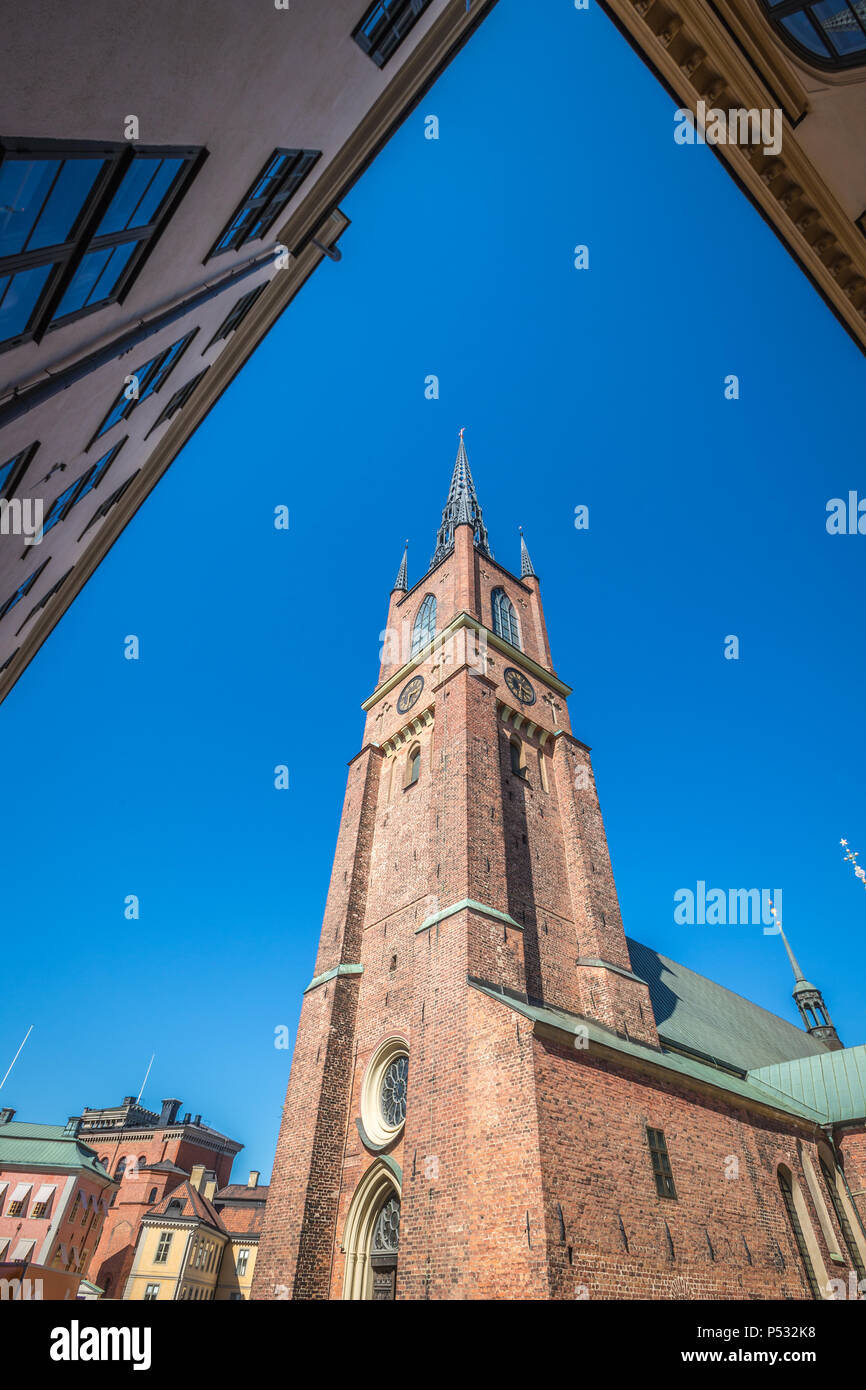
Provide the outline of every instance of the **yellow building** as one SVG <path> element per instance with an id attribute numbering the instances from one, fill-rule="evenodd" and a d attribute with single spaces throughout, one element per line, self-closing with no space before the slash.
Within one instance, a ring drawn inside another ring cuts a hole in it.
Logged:
<path id="1" fill-rule="evenodd" d="M 258 1185 L 258 1172 L 251 1173 L 247 1186 L 232 1184 L 218 1191 L 215 1173 L 197 1165 L 189 1176 L 156 1204 L 143 1216 L 133 1264 L 123 1298 L 135 1301 L 166 1301 L 239 1300 L 248 1299 L 268 1188 Z"/>

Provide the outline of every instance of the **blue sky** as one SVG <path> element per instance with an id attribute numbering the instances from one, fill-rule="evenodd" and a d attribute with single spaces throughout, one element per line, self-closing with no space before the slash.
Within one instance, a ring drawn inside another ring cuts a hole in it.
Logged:
<path id="1" fill-rule="evenodd" d="M 1 1096 L 21 1117 L 50 1123 L 137 1092 L 155 1051 L 145 1104 L 170 1095 L 246 1145 L 235 1168 L 269 1173 L 291 1056 L 272 1045 L 279 1024 L 295 1033 L 301 992 L 312 975 L 348 761 L 358 749 L 392 582 L 408 535 L 412 583 L 430 560 L 461 425 L 496 558 L 514 568 L 522 524 L 541 582 L 556 669 L 572 686 L 574 733 L 591 745 L 627 932 L 793 1020 L 790 975 L 779 941 L 755 927 L 676 926 L 673 893 L 702 879 L 712 886 L 782 888 L 785 926 L 847 1044 L 866 1040 L 862 1008 L 866 896 L 838 847 L 843 834 L 865 856 L 862 583 L 866 538 L 827 536 L 826 501 L 866 487 L 862 450 L 863 357 L 709 149 L 674 144 L 673 103 L 599 9 L 547 3 L 544 24 L 528 26 L 519 0 L 503 0 L 342 205 L 351 219 L 340 264 L 323 264 L 169 471 L 0 709 L 3 730 L 6 958 L 0 1038 L 1 1075 L 30 1023 L 35 1029 Z M 141 899 L 141 920 L 127 923 L 122 905 L 131 892 Z M 123 660 L 125 634 L 140 636 L 141 660 Z M 289 764 L 290 791 L 273 789 L 273 767 Z M 590 270 L 573 269 L 574 245 L 590 246 Z M 290 507 L 290 531 L 273 530 L 273 508 Z M 740 400 L 723 399 L 726 374 L 739 375 Z M 740 636 L 740 660 L 723 659 L 726 635 Z M 439 116 L 440 140 L 424 140 L 425 115 Z M 427 374 L 440 376 L 440 400 L 424 399 Z M 574 529 L 576 505 L 590 506 L 590 529 Z"/>

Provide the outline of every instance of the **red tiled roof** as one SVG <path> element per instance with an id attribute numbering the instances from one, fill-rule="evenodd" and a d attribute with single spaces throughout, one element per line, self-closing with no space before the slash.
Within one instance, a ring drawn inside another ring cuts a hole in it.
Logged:
<path id="1" fill-rule="evenodd" d="M 226 1229 L 214 1206 L 188 1180 L 181 1183 L 158 1202 L 152 1205 L 145 1214 L 144 1220 L 161 1218 L 195 1220 L 219 1230 Z M 182 1203 L 180 1210 L 175 1206 L 168 1210 L 172 1203 Z"/>
<path id="2" fill-rule="evenodd" d="M 235 1207 L 228 1206 L 222 1207 L 219 1214 L 223 1227 L 232 1235 L 250 1235 L 260 1233 L 263 1227 L 264 1217 L 264 1204 L 256 1205 L 249 1204 Z"/>
<path id="3" fill-rule="evenodd" d="M 263 1203 L 267 1200 L 269 1185 L 262 1185 L 251 1187 L 245 1184 L 230 1184 L 217 1191 L 214 1200 L 218 1202 L 243 1200 L 244 1201 Z"/>

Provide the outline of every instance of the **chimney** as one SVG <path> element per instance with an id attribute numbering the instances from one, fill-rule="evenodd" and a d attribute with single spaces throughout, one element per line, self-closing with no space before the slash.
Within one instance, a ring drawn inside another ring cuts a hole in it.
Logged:
<path id="1" fill-rule="evenodd" d="M 129 1095 L 123 1098 L 122 1104 L 124 1107 L 132 1105 L 135 1101 L 135 1096 Z"/>
<path id="2" fill-rule="evenodd" d="M 0 1125 L 4 1125 L 10 1123 L 13 1119 L 16 1112 L 14 1108 L 4 1108 L 0 1110 Z"/>
<path id="3" fill-rule="evenodd" d="M 189 1178 L 190 1185 L 200 1192 L 202 1188 L 206 1170 L 204 1165 L 198 1164 L 193 1166 Z"/>
<path id="4" fill-rule="evenodd" d="M 208 1170 L 205 1176 L 205 1180 L 203 1194 L 208 1201 L 213 1201 L 217 1190 L 217 1184 L 216 1175 L 212 1170 Z"/>
<path id="5" fill-rule="evenodd" d="M 260 1171 L 255 1170 L 251 1170 L 249 1176 L 247 1187 L 252 1189 L 257 1188 L 260 1176 Z"/>
<path id="6" fill-rule="evenodd" d="M 176 1116 L 181 1104 L 180 1099 L 162 1099 L 160 1115 L 158 1122 L 158 1126 L 170 1126 L 175 1122 Z"/>
<path id="7" fill-rule="evenodd" d="M 197 1114 L 193 1119 L 192 1123 L 196 1126 L 200 1125 L 201 1121 L 201 1114 Z"/>

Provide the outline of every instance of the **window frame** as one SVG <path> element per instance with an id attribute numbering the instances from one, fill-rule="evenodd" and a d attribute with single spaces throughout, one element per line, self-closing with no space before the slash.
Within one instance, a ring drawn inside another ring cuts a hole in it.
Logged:
<path id="1" fill-rule="evenodd" d="M 123 302 L 208 154 L 204 147 L 140 145 L 126 141 L 116 142 L 40 139 L 0 137 L 0 168 L 12 162 L 61 160 L 55 181 L 66 161 L 80 159 L 101 159 L 104 164 L 78 210 L 66 241 L 0 258 L 0 278 L 47 265 L 51 267 L 23 331 L 0 342 L 0 354 L 30 341 L 41 342 L 47 332 L 56 330 L 112 304 Z M 159 203 L 152 221 L 142 227 L 97 235 L 97 230 L 137 158 L 181 159 L 181 165 Z M 108 296 L 55 319 L 56 312 L 87 253 L 113 247 L 130 241 L 138 243 Z"/>
<path id="2" fill-rule="evenodd" d="M 302 148 L 276 147 L 267 158 L 242 199 L 238 203 L 205 257 L 204 264 L 216 257 L 234 253 L 253 242 L 262 240 L 270 231 L 281 212 L 285 210 L 322 157 L 322 151 Z M 256 189 L 261 186 L 273 161 L 280 156 L 289 156 L 287 166 L 268 192 L 256 197 Z M 244 223 L 239 226 L 229 245 L 222 245 L 244 213 L 253 214 L 261 211 L 262 217 L 254 217 L 251 224 Z"/>
<path id="3" fill-rule="evenodd" d="M 421 775 L 422 755 L 421 747 L 419 742 L 415 742 L 408 751 L 406 759 L 406 768 L 404 784 L 404 791 L 418 784 Z"/>
<path id="4" fill-rule="evenodd" d="M 651 1157 L 652 1170 L 658 1197 L 667 1200 L 678 1200 L 671 1164 L 664 1131 L 646 1125 L 646 1131 L 648 1144 Z"/>
<path id="5" fill-rule="evenodd" d="M 258 286 L 242 295 L 234 304 L 202 351 L 201 355 L 205 356 L 212 346 L 229 338 L 239 327 L 269 284 L 271 280 L 265 280 Z M 237 309 L 246 304 L 239 314 Z"/>
<path id="6" fill-rule="evenodd" d="M 77 539 L 79 543 L 90 528 L 106 516 L 120 500 L 131 484 L 141 471 L 140 467 L 134 471 L 94 512 Z"/>
<path id="7" fill-rule="evenodd" d="M 28 468 L 40 446 L 40 441 L 36 440 L 0 465 L 4 468 L 12 465 L 6 485 L 0 483 L 0 499 L 9 500 L 15 495 L 26 474 Z"/>
<path id="8" fill-rule="evenodd" d="M 167 1263 L 172 1244 L 173 1232 L 169 1231 L 161 1231 L 157 1244 L 157 1248 L 154 1257 L 154 1264 L 159 1263 Z"/>
<path id="9" fill-rule="evenodd" d="M 0 621 L 31 591 L 39 577 L 50 562 L 52 557 L 48 556 L 13 593 L 4 603 L 0 603 Z"/>
<path id="10" fill-rule="evenodd" d="M 174 415 L 183 409 L 194 392 L 202 379 L 210 370 L 210 366 L 206 366 L 175 391 L 145 434 L 144 441 L 161 424 L 172 419 Z"/>
<path id="11" fill-rule="evenodd" d="M 83 474 L 59 494 L 50 505 L 43 520 L 43 536 L 56 525 L 65 520 L 76 504 L 92 491 L 101 485 L 103 479 L 111 468 L 129 436 L 125 436 L 86 468 Z M 62 503 L 60 510 L 55 519 L 48 524 L 58 503 Z"/>
<path id="12" fill-rule="evenodd" d="M 400 47 L 433 0 L 373 0 L 352 33 L 352 39 L 380 70 L 384 68 Z M 377 11 L 381 11 L 381 23 L 373 38 L 364 32 L 374 19 Z M 385 51 L 385 41 L 393 36 L 394 44 Z M 408 21 L 404 27 L 400 27 L 404 19 Z"/>
<path id="13" fill-rule="evenodd" d="M 494 634 L 507 642 L 517 651 L 523 651 L 521 640 L 521 629 L 516 607 L 504 587 L 500 585 L 494 588 L 491 592 L 490 600 L 491 604 L 491 621 Z M 505 613 L 509 629 L 509 633 L 502 631 L 502 608 L 505 604 Z"/>
<path id="14" fill-rule="evenodd" d="M 144 362 L 141 367 L 124 374 L 124 384 L 113 399 L 111 404 L 84 450 L 86 454 L 97 440 L 124 421 L 128 420 L 135 410 L 153 395 L 157 395 L 173 373 L 199 331 L 196 326 Z M 139 395 L 127 400 L 116 419 L 111 418 L 124 401 L 127 388 L 125 380 L 126 376 L 136 376 L 139 382 Z M 160 375 L 167 362 L 169 366 L 164 375 Z M 150 384 L 155 381 L 159 382 L 154 387 Z"/>
<path id="15" fill-rule="evenodd" d="M 840 13 L 846 9 L 850 11 L 854 21 L 855 32 L 859 29 L 863 39 L 863 46 L 858 52 L 845 54 L 834 53 L 834 46 L 830 35 L 811 13 L 812 5 L 809 0 L 780 0 L 779 4 L 771 6 L 767 0 L 761 0 L 762 13 L 780 42 L 809 66 L 828 72 L 850 70 L 854 68 L 866 66 L 866 24 L 861 22 L 850 0 L 838 0 Z M 813 29 L 830 56 L 823 56 L 810 49 L 781 24 L 781 20 L 791 18 L 798 14 L 802 15 L 806 23 Z"/>
<path id="16" fill-rule="evenodd" d="M 437 630 L 438 606 L 436 595 L 429 591 L 424 596 L 416 611 L 412 626 L 410 646 L 410 660 L 413 658 L 435 639 Z"/>

